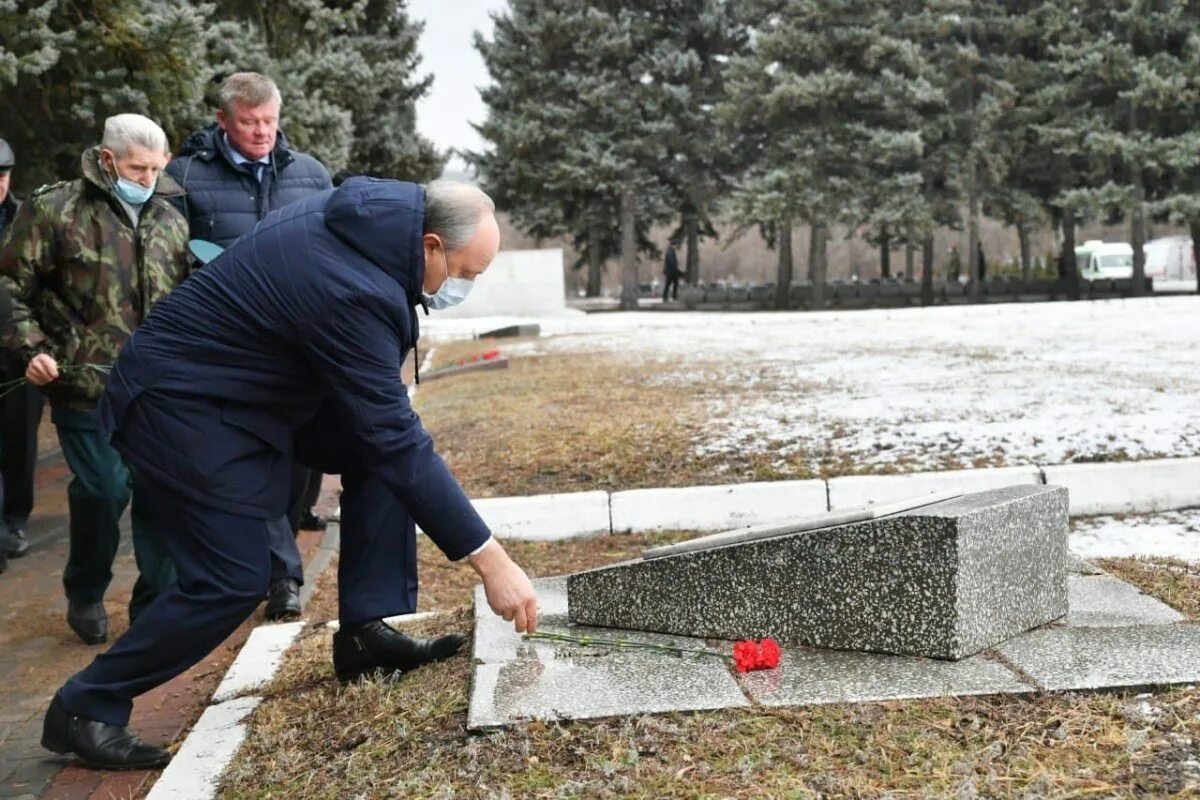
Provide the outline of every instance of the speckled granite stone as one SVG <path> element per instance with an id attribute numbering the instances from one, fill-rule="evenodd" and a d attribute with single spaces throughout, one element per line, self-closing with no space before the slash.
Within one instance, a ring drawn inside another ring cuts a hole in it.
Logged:
<path id="1" fill-rule="evenodd" d="M 997 651 L 1049 691 L 1160 686 L 1200 682 L 1200 626 L 1192 624 L 1146 625 L 1114 628 L 1054 627 L 1034 631 L 1004 644 Z"/>
<path id="2" fill-rule="evenodd" d="M 1110 575 L 1070 575 L 1068 584 L 1069 612 L 1064 621 L 1068 627 L 1124 627 L 1138 625 L 1172 624 L 1186 619 L 1181 613 L 1152 597 L 1143 593 L 1135 587 Z"/>
<path id="3" fill-rule="evenodd" d="M 1067 613 L 1067 491 L 1059 487 L 1023 485 L 970 494 L 888 518 L 648 560 L 637 560 L 572 575 L 567 582 L 570 620 L 580 624 L 726 639 L 773 636 L 784 642 L 830 648 L 960 659 Z"/>
<path id="4" fill-rule="evenodd" d="M 1033 692 L 1037 688 L 1023 681 L 1005 665 L 980 655 L 953 662 L 926 658 L 828 650 L 800 647 L 784 647 L 779 669 L 753 672 L 738 677 L 742 687 L 756 703 L 768 706 L 791 706 L 848 702 L 863 702 L 934 697 Z"/>

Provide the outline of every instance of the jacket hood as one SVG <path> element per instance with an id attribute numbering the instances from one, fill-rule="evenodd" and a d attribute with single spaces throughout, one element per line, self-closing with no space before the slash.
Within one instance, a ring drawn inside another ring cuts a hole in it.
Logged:
<path id="1" fill-rule="evenodd" d="M 425 210 L 425 194 L 423 188 L 415 183 L 392 180 L 355 177 L 347 180 L 334 190 L 326 206 L 324 223 L 334 234 L 397 280 L 405 289 L 414 305 L 419 299 L 424 276 L 424 250 L 422 244 Z"/>
<path id="2" fill-rule="evenodd" d="M 100 153 L 101 147 L 97 145 L 86 150 L 83 154 L 81 160 L 81 174 L 86 181 L 91 183 L 109 195 L 115 198 L 115 193 L 112 183 L 101 166 Z M 163 171 L 159 175 L 154 194 L 163 197 L 175 197 L 184 195 L 184 191 L 177 182 Z"/>
<path id="3" fill-rule="evenodd" d="M 181 147 L 178 156 L 194 156 L 204 161 L 210 161 L 220 155 L 224 155 L 225 149 L 222 145 L 221 131 L 218 123 L 214 122 L 190 134 Z M 273 160 L 280 166 L 284 166 L 292 160 L 290 145 L 283 131 L 278 129 L 275 146 L 272 152 Z"/>

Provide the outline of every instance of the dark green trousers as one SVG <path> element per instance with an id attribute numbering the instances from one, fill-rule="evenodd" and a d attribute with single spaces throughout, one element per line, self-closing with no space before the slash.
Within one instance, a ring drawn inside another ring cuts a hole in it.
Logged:
<path id="1" fill-rule="evenodd" d="M 94 413 L 84 411 L 53 408 L 52 415 L 62 450 L 73 477 L 68 489 L 70 545 L 63 581 L 68 599 L 86 603 L 101 602 L 112 578 L 112 566 L 119 543 L 121 518 L 132 497 L 131 520 L 133 546 L 139 573 L 130 602 L 131 621 L 162 591 L 175 581 L 175 569 L 163 543 L 163 532 L 158 528 L 148 505 L 140 501 L 135 478 L 116 451 L 100 436 Z"/>

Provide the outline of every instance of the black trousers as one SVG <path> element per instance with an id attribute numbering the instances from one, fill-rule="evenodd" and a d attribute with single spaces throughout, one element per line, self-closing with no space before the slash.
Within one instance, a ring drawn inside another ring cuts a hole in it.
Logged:
<path id="1" fill-rule="evenodd" d="M 3 519 L 8 529 L 25 528 L 34 504 L 34 480 L 38 448 L 37 433 L 43 412 L 44 400 L 42 395 L 33 385 L 23 384 L 0 399 L 0 473 L 2 477 Z M 0 375 L 0 382 L 24 377 L 24 365 L 15 360 L 4 359 Z"/>
<path id="2" fill-rule="evenodd" d="M 680 276 L 675 276 L 673 277 L 666 277 L 663 292 L 663 302 L 667 302 L 669 292 L 672 296 L 671 299 L 677 299 Z"/>
<path id="3" fill-rule="evenodd" d="M 298 532 L 300 522 L 305 513 L 310 511 L 318 499 L 324 474 L 295 462 L 292 467 L 290 497 L 290 504 L 288 517 L 293 533 Z"/>
<path id="4" fill-rule="evenodd" d="M 111 648 L 66 682 L 60 693 L 64 705 L 70 713 L 115 725 L 127 725 L 134 697 L 159 686 L 192 666 L 225 640 L 261 602 L 271 578 L 270 529 L 278 526 L 275 521 L 246 518 L 201 504 L 151 480 L 138 478 L 141 496 L 165 532 L 164 542 L 177 569 L 178 579 L 156 598 Z M 343 625 L 415 611 L 416 604 L 416 550 L 414 524 L 385 481 L 370 473 L 344 475 L 342 541 L 339 568 L 339 606 Z"/>

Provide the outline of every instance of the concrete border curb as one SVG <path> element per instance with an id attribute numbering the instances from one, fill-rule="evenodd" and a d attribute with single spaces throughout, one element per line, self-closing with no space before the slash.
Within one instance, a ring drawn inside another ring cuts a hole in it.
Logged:
<path id="1" fill-rule="evenodd" d="M 730 529 L 799 516 L 893 501 L 940 490 L 980 491 L 1012 484 L 1049 484 L 1066 486 L 1071 494 L 1071 515 L 1080 516 L 1114 513 L 1148 513 L 1200 506 L 1200 457 L 1124 462 L 1017 466 L 933 472 L 846 476 L 824 479 L 627 490 L 610 493 L 599 491 L 481 499 L 473 503 L 499 539 L 553 541 L 598 534 L 675 529 L 712 530 Z"/>
<path id="2" fill-rule="evenodd" d="M 820 480 L 748 483 L 725 485 L 629 490 L 611 494 L 611 532 L 652 531 L 678 529 L 717 530 L 771 523 L 793 517 L 826 512 L 828 503 L 826 482 Z"/>
<path id="3" fill-rule="evenodd" d="M 1200 457 L 1132 462 L 1073 464 L 1043 467 L 1046 482 L 1067 487 L 1070 494 L 1070 514 L 1075 515 L 1089 515 L 1116 513 L 1146 513 L 1200 506 Z"/>

